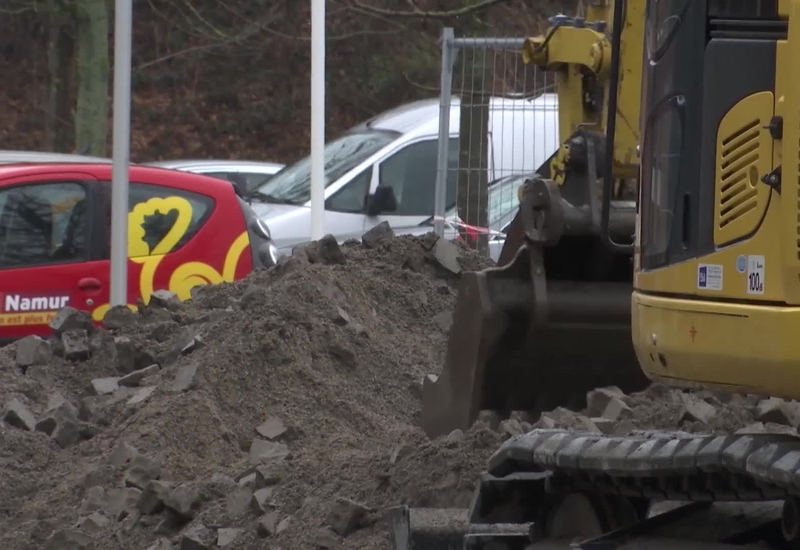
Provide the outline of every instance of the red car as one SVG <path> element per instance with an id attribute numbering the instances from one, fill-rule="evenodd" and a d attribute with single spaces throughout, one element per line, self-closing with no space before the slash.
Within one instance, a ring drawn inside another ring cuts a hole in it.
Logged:
<path id="1" fill-rule="evenodd" d="M 109 306 L 111 164 L 46 163 L 0 165 L 0 342 L 4 343 L 31 334 L 48 335 L 48 322 L 58 310 L 67 305 L 90 312 L 96 322 L 101 321 Z M 140 297 L 146 304 L 154 290 L 167 289 L 186 300 L 195 285 L 240 279 L 252 270 L 274 265 L 275 255 L 268 228 L 255 215 L 230 182 L 192 173 L 131 165 L 128 225 L 128 303 L 132 308 Z"/>

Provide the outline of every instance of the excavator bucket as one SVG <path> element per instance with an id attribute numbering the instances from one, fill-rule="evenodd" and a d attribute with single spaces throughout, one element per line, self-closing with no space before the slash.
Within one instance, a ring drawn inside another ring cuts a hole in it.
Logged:
<path id="1" fill-rule="evenodd" d="M 602 386 L 617 386 L 624 391 L 638 391 L 649 383 L 638 365 L 631 341 L 631 256 L 611 252 L 598 237 L 597 210 L 566 196 L 567 188 L 537 175 L 523 186 L 519 211 L 510 226 L 497 267 L 463 274 L 448 342 L 445 363 L 439 376 L 429 375 L 423 383 L 422 426 L 431 438 L 471 426 L 482 410 L 495 411 L 502 419 L 515 410 L 535 414 L 561 406 L 583 408 L 587 391 Z M 608 233 L 630 240 L 635 224 L 635 201 L 612 201 Z"/>

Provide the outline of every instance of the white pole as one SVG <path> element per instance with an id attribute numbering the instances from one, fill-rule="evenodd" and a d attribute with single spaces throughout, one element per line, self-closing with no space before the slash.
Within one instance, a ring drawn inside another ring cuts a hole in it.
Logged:
<path id="1" fill-rule="evenodd" d="M 112 179 L 110 263 L 110 306 L 127 305 L 127 229 L 128 205 L 130 121 L 131 81 L 132 4 L 132 0 L 116 0 L 115 5 L 113 113 L 113 156 Z"/>
<path id="2" fill-rule="evenodd" d="M 325 115 L 325 0 L 311 0 L 311 236 L 312 240 L 318 240 L 324 236 L 324 192 L 325 188 L 324 177 Z"/>

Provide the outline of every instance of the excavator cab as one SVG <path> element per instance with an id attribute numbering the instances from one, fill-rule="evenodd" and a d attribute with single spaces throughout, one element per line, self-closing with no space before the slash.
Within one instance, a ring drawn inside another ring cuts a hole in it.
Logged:
<path id="1" fill-rule="evenodd" d="M 527 40 L 523 52 L 525 61 L 555 72 L 559 106 L 559 135 L 568 136 L 554 155 L 520 189 L 520 210 L 511 224 L 497 267 L 463 275 L 442 373 L 428 376 L 423 385 L 422 426 L 431 438 L 470 426 L 484 409 L 504 417 L 517 410 L 534 414 L 560 406 L 582 407 L 587 390 L 612 384 L 627 392 L 643 389 L 648 381 L 640 369 L 631 342 L 631 309 L 633 242 L 636 219 L 638 122 L 641 74 L 643 2 L 630 2 L 616 13 L 602 2 L 588 9 L 586 18 L 555 16 L 545 34 Z"/>

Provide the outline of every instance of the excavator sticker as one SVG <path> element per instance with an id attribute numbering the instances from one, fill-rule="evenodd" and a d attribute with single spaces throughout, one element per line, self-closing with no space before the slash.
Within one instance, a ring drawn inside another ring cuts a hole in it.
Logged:
<path id="1" fill-rule="evenodd" d="M 764 294 L 764 281 L 765 259 L 764 255 L 749 255 L 747 263 L 747 283 L 746 290 L 747 294 Z"/>
<path id="2" fill-rule="evenodd" d="M 723 266 L 716 264 L 698 264 L 697 289 L 708 290 L 721 291 L 723 287 Z"/>

